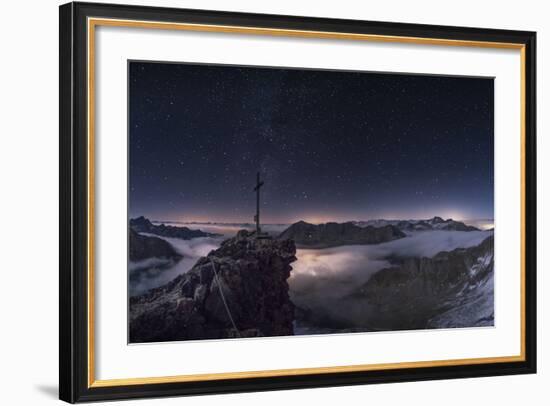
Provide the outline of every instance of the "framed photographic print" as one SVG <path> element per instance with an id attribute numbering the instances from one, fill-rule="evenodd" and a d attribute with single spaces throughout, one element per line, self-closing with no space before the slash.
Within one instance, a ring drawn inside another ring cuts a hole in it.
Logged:
<path id="1" fill-rule="evenodd" d="M 536 372 L 536 308 L 535 33 L 530 32 L 81 3 L 60 6 L 60 398 L 68 402 L 298 388 L 527 373 Z"/>

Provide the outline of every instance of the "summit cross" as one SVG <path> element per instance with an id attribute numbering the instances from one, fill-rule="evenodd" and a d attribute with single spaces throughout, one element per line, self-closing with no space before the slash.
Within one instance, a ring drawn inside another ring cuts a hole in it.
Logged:
<path id="1" fill-rule="evenodd" d="M 256 223 L 256 236 L 260 236 L 261 232 L 260 221 L 260 189 L 264 184 L 264 182 L 260 180 L 260 174 L 261 173 L 257 172 L 257 177 L 256 186 L 255 184 L 254 190 L 256 193 L 256 213 L 254 217 L 254 219 Z"/>

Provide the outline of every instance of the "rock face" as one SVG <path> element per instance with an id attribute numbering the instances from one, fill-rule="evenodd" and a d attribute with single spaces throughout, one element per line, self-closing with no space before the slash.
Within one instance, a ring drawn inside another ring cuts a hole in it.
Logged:
<path id="1" fill-rule="evenodd" d="M 392 225 L 387 225 L 380 227 L 371 227 L 373 226 L 359 227 L 351 222 L 341 223 L 329 223 L 316 225 L 301 221 L 293 224 L 279 235 L 278 239 L 293 239 L 298 247 L 317 248 L 324 248 L 348 245 L 357 245 L 376 244 L 386 242 L 407 236 L 396 227 Z"/>
<path id="2" fill-rule="evenodd" d="M 185 240 L 200 237 L 213 237 L 218 236 L 218 234 L 208 233 L 201 230 L 193 230 L 186 227 L 173 226 L 164 224 L 156 225 L 146 218 L 142 216 L 138 217 L 139 218 L 130 219 L 130 228 L 139 233 L 148 233 L 171 238 L 177 238 Z"/>
<path id="3" fill-rule="evenodd" d="M 448 252 L 441 252 L 432 258 L 411 258 L 403 260 L 399 265 L 378 271 L 354 294 L 356 298 L 365 298 L 369 304 L 373 306 L 370 323 L 375 329 L 384 330 L 456 327 L 491 326 L 494 322 L 493 263 L 494 243 L 492 235 L 477 246 L 465 249 L 461 248 Z"/>
<path id="4" fill-rule="evenodd" d="M 179 261 L 183 256 L 177 253 L 169 243 L 160 238 L 141 235 L 131 229 L 129 231 L 129 259 L 132 261 L 139 261 L 151 258 L 156 258 L 169 259 L 175 261 Z"/>
<path id="5" fill-rule="evenodd" d="M 153 289 L 142 295 L 130 298 L 130 342 L 149 342 L 260 336 L 293 335 L 294 306 L 289 297 L 287 280 L 290 275 L 291 263 L 296 260 L 295 254 L 296 250 L 293 241 L 287 240 L 255 239 L 248 231 L 241 230 L 234 238 L 224 241 L 220 247 L 199 260 L 190 271 L 177 277 L 166 285 Z"/>

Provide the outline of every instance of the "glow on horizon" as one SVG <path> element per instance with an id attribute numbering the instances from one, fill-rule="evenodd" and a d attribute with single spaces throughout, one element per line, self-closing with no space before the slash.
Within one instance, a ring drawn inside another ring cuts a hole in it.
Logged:
<path id="1" fill-rule="evenodd" d="M 486 228 L 494 227 L 493 216 L 487 216 L 475 215 L 454 209 L 438 210 L 428 210 L 404 212 L 392 211 L 382 211 L 378 213 L 368 215 L 354 214 L 351 213 L 346 215 L 340 213 L 336 214 L 322 213 L 305 213 L 282 217 L 278 217 L 266 215 L 261 217 L 261 222 L 265 224 L 291 224 L 299 221 L 303 221 L 314 224 L 321 224 L 329 222 L 365 221 L 382 219 L 389 220 L 416 220 L 429 219 L 437 216 L 445 219 L 451 219 L 459 221 L 472 220 L 487 220 L 482 224 Z M 247 218 L 243 218 L 243 216 L 226 216 L 219 214 L 209 216 L 201 213 L 194 215 L 189 213 L 184 215 L 172 213 L 167 213 L 163 215 L 159 213 L 151 213 L 145 216 L 151 219 L 162 221 L 171 221 L 185 223 L 254 223 L 252 215 Z"/>

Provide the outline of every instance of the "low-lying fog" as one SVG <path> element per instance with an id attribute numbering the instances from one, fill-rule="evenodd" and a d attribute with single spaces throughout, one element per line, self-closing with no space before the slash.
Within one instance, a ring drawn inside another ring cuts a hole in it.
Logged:
<path id="1" fill-rule="evenodd" d="M 179 275 L 186 272 L 193 267 L 193 266 L 200 257 L 205 256 L 212 250 L 217 248 L 226 237 L 218 237 L 214 238 L 208 237 L 195 238 L 191 240 L 184 240 L 173 238 L 154 236 L 165 240 L 171 244 L 177 252 L 184 256 L 182 259 L 174 265 L 168 261 L 156 258 L 151 258 L 137 262 L 129 262 L 129 292 L 131 296 L 137 295 L 151 289 L 162 285 L 170 281 Z M 143 268 L 149 268 L 145 272 Z"/>
<path id="2" fill-rule="evenodd" d="M 423 231 L 411 233 L 405 238 L 377 245 L 349 246 L 321 249 L 297 249 L 297 261 L 292 264 L 293 269 L 289 281 L 291 299 L 300 310 L 315 316 L 314 326 L 296 325 L 296 334 L 309 334 L 323 331 L 323 325 L 328 329 L 361 326 L 362 311 L 358 312 L 357 303 L 347 303 L 342 299 L 369 279 L 372 274 L 391 265 L 386 258 L 398 256 L 431 257 L 441 251 L 448 251 L 460 247 L 464 248 L 477 245 L 490 235 L 493 231 L 474 231 L 470 232 L 450 231 Z M 189 228 L 199 228 L 204 231 L 221 234 L 221 237 L 207 237 L 188 240 L 160 237 L 171 243 L 177 251 L 183 255 L 183 259 L 175 265 L 170 266 L 158 261 L 155 268 L 145 272 L 135 271 L 152 264 L 145 261 L 130 264 L 130 295 L 135 295 L 168 282 L 178 275 L 191 269 L 197 260 L 219 246 L 223 240 L 234 235 L 243 226 L 213 225 L 194 225 Z M 275 235 L 284 230 L 286 226 L 263 226 L 265 231 Z"/>
<path id="3" fill-rule="evenodd" d="M 376 245 L 347 246 L 323 249 L 298 249 L 296 262 L 292 264 L 293 269 L 289 282 L 291 299 L 295 305 L 309 314 L 310 322 L 316 324 L 318 328 L 298 324 L 295 329 L 295 334 L 309 334 L 325 330 L 345 328 L 367 328 L 362 323 L 368 310 L 364 304 L 351 299 L 343 299 L 365 282 L 376 272 L 391 265 L 386 258 L 398 256 L 403 257 L 431 257 L 442 251 L 449 251 L 460 247 L 465 248 L 477 245 L 490 235 L 493 231 L 474 231 L 470 232 L 450 231 L 423 231 L 413 233 L 402 239 Z"/>
<path id="4" fill-rule="evenodd" d="M 207 237 L 195 238 L 191 240 L 185 240 L 174 238 L 162 237 L 157 235 L 142 233 L 148 235 L 163 239 L 170 243 L 184 258 L 175 265 L 169 261 L 156 258 L 151 258 L 137 262 L 129 261 L 129 292 L 131 296 L 140 294 L 148 290 L 162 285 L 170 281 L 179 275 L 190 270 L 199 258 L 207 255 L 210 251 L 218 248 L 223 240 L 232 237 L 240 230 L 244 228 L 254 229 L 252 225 L 248 227 L 227 225 L 199 224 L 193 225 L 184 225 L 192 229 L 198 229 L 210 233 L 221 234 L 221 237 Z M 285 225 L 266 225 L 261 228 L 273 235 L 277 235 L 288 227 Z M 147 267 L 147 271 L 143 270 Z"/>

